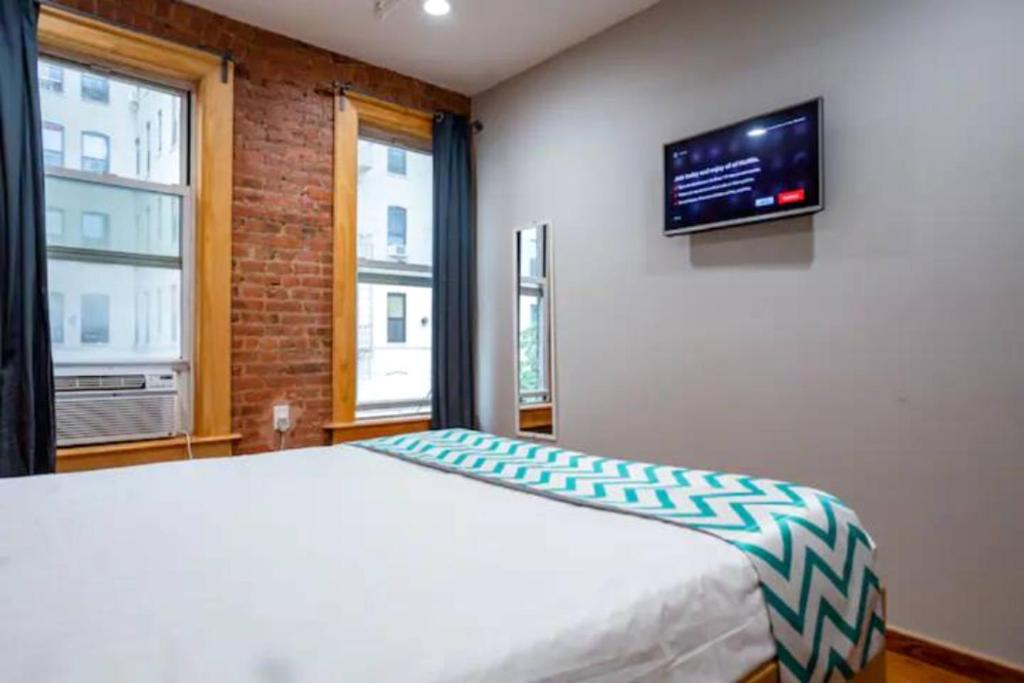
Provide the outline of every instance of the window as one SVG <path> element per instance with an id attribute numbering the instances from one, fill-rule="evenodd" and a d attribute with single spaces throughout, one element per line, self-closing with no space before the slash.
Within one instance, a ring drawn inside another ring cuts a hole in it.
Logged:
<path id="1" fill-rule="evenodd" d="M 387 237 L 389 257 L 393 257 L 404 259 L 406 252 L 407 212 L 406 208 L 395 206 L 388 206 L 388 232 Z"/>
<path id="2" fill-rule="evenodd" d="M 44 164 L 47 166 L 55 166 L 60 167 L 64 165 L 64 129 L 61 125 L 50 122 L 44 122 L 42 133 Z"/>
<path id="3" fill-rule="evenodd" d="M 141 175 L 142 168 L 141 163 L 141 143 L 140 139 L 137 135 L 134 139 L 135 165 L 135 173 L 136 177 L 142 176 Z"/>
<path id="4" fill-rule="evenodd" d="M 157 145 L 158 153 L 162 152 L 163 147 L 162 143 L 163 139 L 163 111 L 158 109 L 157 114 Z"/>
<path id="5" fill-rule="evenodd" d="M 45 230 L 47 239 L 59 238 L 64 235 L 64 211 L 59 208 L 55 208 L 47 207 L 45 217 Z"/>
<path id="6" fill-rule="evenodd" d="M 172 108 L 171 110 L 172 120 L 170 134 L 171 132 L 171 148 L 177 146 L 178 142 L 179 118 L 179 108 Z"/>
<path id="7" fill-rule="evenodd" d="M 81 240 L 83 246 L 98 248 L 102 248 L 109 247 L 110 239 L 110 219 L 108 214 L 97 212 L 83 212 L 81 226 Z"/>
<path id="8" fill-rule="evenodd" d="M 363 417 L 421 413 L 429 410 L 431 387 L 433 192 L 433 167 L 431 155 L 417 150 L 397 148 L 363 137 L 358 146 L 359 153 L 356 208 L 358 244 L 357 295 L 356 417 Z M 407 182 L 395 183 L 390 180 L 398 164 Z M 373 159 L 381 159 L 386 153 L 389 164 L 371 164 Z"/>
<path id="9" fill-rule="evenodd" d="M 110 149 L 109 137 L 104 134 L 95 132 L 82 132 L 82 141 L 81 166 L 83 171 L 95 173 L 109 173 Z"/>
<path id="10" fill-rule="evenodd" d="M 388 293 L 387 298 L 387 339 L 388 343 L 406 343 L 406 299 L 405 294 L 397 293 Z"/>
<path id="11" fill-rule="evenodd" d="M 41 91 L 46 91 L 58 94 L 62 94 L 64 89 L 64 69 L 58 65 L 40 61 L 38 68 L 39 83 Z"/>
<path id="12" fill-rule="evenodd" d="M 107 344 L 110 340 L 110 297 L 106 294 L 84 294 L 81 299 L 81 343 L 86 344 Z"/>
<path id="13" fill-rule="evenodd" d="M 51 292 L 48 297 L 49 311 L 49 318 L 51 330 L 51 340 L 53 344 L 64 344 L 64 297 L 62 293 L 56 292 Z"/>
<path id="14" fill-rule="evenodd" d="M 146 146 L 146 167 L 145 176 L 148 180 L 152 172 L 152 147 L 151 124 L 148 120 L 145 124 Z"/>
<path id="15" fill-rule="evenodd" d="M 388 173 L 395 175 L 407 176 L 407 159 L 406 150 L 398 147 L 387 147 L 387 163 Z"/>
<path id="16" fill-rule="evenodd" d="M 80 65 L 62 62 L 63 73 L 82 76 L 83 90 L 99 96 L 100 87 L 110 108 L 90 107 L 77 98 L 40 98 L 45 119 L 62 121 L 81 132 L 80 158 L 71 157 L 67 165 L 79 170 L 65 170 L 62 163 L 49 164 L 46 169 L 48 279 L 53 290 L 63 294 L 61 316 L 67 316 L 62 344 L 54 349 L 55 367 L 99 363 L 116 368 L 121 363 L 175 362 L 184 359 L 179 326 L 189 321 L 176 319 L 182 309 L 183 276 L 182 231 L 192 229 L 182 208 L 192 196 L 181 152 L 163 154 L 150 179 L 140 177 L 140 158 L 132 158 L 131 151 L 142 152 L 144 118 L 137 117 L 135 103 L 166 112 L 182 109 L 188 94 L 125 76 L 93 77 Z M 50 138 L 50 150 L 56 154 L 64 129 L 56 128 Z M 187 131 L 179 131 L 184 143 L 188 143 Z M 165 115 L 165 125 L 174 119 Z"/>
<path id="17" fill-rule="evenodd" d="M 110 85 L 108 79 L 99 76 L 83 73 L 81 77 L 81 98 L 86 101 L 106 104 L 109 103 L 109 95 Z"/>

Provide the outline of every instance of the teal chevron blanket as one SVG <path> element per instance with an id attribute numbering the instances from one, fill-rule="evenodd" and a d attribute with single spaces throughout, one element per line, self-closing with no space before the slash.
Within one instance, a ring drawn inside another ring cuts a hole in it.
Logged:
<path id="1" fill-rule="evenodd" d="M 800 485 L 739 475 L 599 457 L 460 429 L 381 438 L 359 442 L 355 446 L 452 472 L 573 503 L 653 518 L 708 533 L 741 549 L 753 563 L 762 588 L 784 681 L 826 681 L 850 678 L 884 647 L 884 622 L 879 579 L 875 571 L 875 545 L 852 510 L 831 495 Z"/>

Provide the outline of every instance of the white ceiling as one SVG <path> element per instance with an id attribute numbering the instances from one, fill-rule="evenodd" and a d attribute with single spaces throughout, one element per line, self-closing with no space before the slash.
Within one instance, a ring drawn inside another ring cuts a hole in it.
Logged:
<path id="1" fill-rule="evenodd" d="M 372 0 L 189 0 L 195 4 L 236 19 L 469 95 L 477 94 L 652 5 L 659 0 L 451 0 L 452 12 L 444 17 L 428 16 L 421 8 L 421 0 L 401 0 L 382 21 L 375 19 Z"/>

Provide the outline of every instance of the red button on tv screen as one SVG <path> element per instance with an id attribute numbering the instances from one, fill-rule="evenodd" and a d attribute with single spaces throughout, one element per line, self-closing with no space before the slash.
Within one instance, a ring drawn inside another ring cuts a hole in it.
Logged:
<path id="1" fill-rule="evenodd" d="M 793 190 L 780 193 L 777 200 L 779 205 L 783 205 L 802 202 L 805 200 L 805 191 L 802 189 Z"/>

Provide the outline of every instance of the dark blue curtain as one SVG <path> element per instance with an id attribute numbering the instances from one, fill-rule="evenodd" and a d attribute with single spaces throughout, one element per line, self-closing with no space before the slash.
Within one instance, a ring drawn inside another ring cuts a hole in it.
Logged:
<path id="1" fill-rule="evenodd" d="M 55 426 L 52 369 L 48 315 L 41 131 L 37 76 L 37 34 L 38 6 L 30 0 L 0 0 L 0 367 L 0 477 L 54 472 L 55 468 Z"/>
<path id="2" fill-rule="evenodd" d="M 458 427 L 475 428 L 474 363 L 475 255 L 473 189 L 471 174 L 471 125 L 466 117 L 445 113 L 435 117 L 433 132 L 434 185 L 433 312 L 433 361 L 432 426 L 436 429 Z"/>

